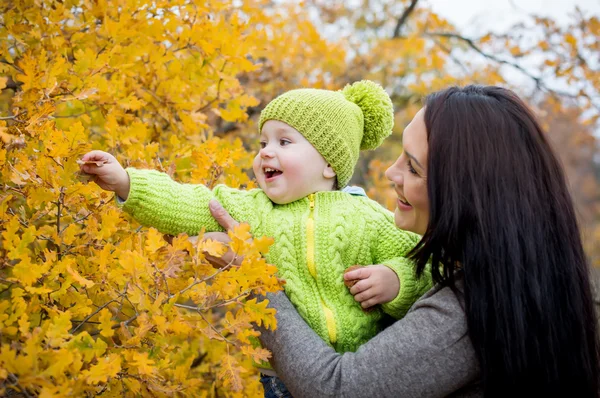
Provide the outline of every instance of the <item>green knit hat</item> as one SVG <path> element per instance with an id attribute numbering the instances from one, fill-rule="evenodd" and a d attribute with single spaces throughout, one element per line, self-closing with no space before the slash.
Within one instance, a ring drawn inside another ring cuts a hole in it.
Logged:
<path id="1" fill-rule="evenodd" d="M 361 150 L 375 149 L 391 134 L 393 125 L 393 107 L 390 97 L 380 85 L 371 81 L 364 80 L 346 86 L 343 90 L 335 91 L 316 89 L 298 89 L 289 91 L 272 100 L 261 113 L 259 124 L 259 132 L 267 120 L 277 120 L 285 123 L 297 130 L 310 142 L 331 166 L 337 175 L 339 189 L 345 187 L 351 178 Z"/>

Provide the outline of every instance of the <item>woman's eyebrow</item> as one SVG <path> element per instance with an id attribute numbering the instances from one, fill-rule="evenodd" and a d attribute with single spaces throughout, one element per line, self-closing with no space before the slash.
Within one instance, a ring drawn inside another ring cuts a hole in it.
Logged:
<path id="1" fill-rule="evenodd" d="M 422 169 L 424 169 L 424 168 L 414 156 L 405 150 L 405 154 L 412 160 Z"/>

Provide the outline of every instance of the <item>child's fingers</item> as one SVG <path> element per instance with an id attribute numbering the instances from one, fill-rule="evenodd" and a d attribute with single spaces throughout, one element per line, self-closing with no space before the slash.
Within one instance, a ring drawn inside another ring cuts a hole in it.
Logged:
<path id="1" fill-rule="evenodd" d="M 362 267 L 357 269 L 345 272 L 344 275 L 344 280 L 348 281 L 368 278 L 371 274 L 371 270 L 367 267 Z"/>
<path id="2" fill-rule="evenodd" d="M 374 298 L 369 299 L 360 303 L 362 308 L 365 309 L 367 309 L 379 304 L 379 301 L 378 301 L 375 296 Z"/>
<path id="3" fill-rule="evenodd" d="M 85 162 L 90 161 L 103 161 L 107 162 L 110 160 L 110 156 L 111 155 L 106 152 L 98 150 L 94 150 L 82 155 L 84 156 L 80 159 Z"/>
<path id="4" fill-rule="evenodd" d="M 82 164 L 81 166 L 80 164 L 80 169 L 84 172 L 88 174 L 92 174 L 94 175 L 99 174 L 102 170 L 99 169 L 103 166 L 99 166 L 95 164 Z"/>
<path id="5" fill-rule="evenodd" d="M 364 280 L 360 280 L 356 283 L 350 288 L 350 293 L 353 295 L 363 292 L 371 288 L 372 284 L 370 280 L 368 279 L 362 279 Z"/>
<path id="6" fill-rule="evenodd" d="M 377 292 L 373 289 L 368 289 L 364 291 L 355 295 L 354 294 L 354 299 L 362 304 L 364 302 L 372 299 L 376 297 L 377 296 Z"/>

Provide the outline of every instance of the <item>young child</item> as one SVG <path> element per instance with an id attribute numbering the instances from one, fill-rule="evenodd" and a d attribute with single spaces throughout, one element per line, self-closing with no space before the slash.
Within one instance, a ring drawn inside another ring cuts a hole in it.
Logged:
<path id="1" fill-rule="evenodd" d="M 346 188 L 358 159 L 360 149 L 375 149 L 392 132 L 393 110 L 390 98 L 381 86 L 369 81 L 359 81 L 339 91 L 300 89 L 287 92 L 271 101 L 262 112 L 259 121 L 260 149 L 254 160 L 253 169 L 260 188 L 244 191 L 220 185 L 211 190 L 202 185 L 178 184 L 165 174 L 149 170 L 123 169 L 112 155 L 101 151 L 92 151 L 83 156 L 82 161 L 105 161 L 102 165 L 83 164 L 81 170 L 92 175 L 98 186 L 117 193 L 121 207 L 142 224 L 155 227 L 164 233 L 196 235 L 203 227 L 207 231 L 223 231 L 209 212 L 208 201 L 218 199 L 235 219 L 249 223 L 255 236 L 271 236 L 276 240 L 266 257 L 267 261 L 278 267 L 280 277 L 286 280 L 285 291 L 302 316 L 313 329 L 339 352 L 354 351 L 383 328 L 386 314 L 401 318 L 416 299 L 430 287 L 430 280 L 415 278 L 412 263 L 404 257 L 420 239 L 417 235 L 397 229 L 392 213 L 366 197 L 363 190 Z M 343 282 L 343 273 L 351 265 L 384 264 L 372 268 L 371 276 L 366 280 L 369 287 L 354 298 Z M 265 391 L 280 381 L 263 376 Z M 379 305 L 366 312 L 360 307 Z"/>

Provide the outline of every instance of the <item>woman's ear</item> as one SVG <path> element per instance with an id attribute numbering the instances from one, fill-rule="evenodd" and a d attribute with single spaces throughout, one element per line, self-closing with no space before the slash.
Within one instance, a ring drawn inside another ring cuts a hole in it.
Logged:
<path id="1" fill-rule="evenodd" d="M 324 168 L 323 173 L 323 177 L 327 179 L 331 179 L 336 177 L 336 174 L 332 167 L 329 164 Z"/>

